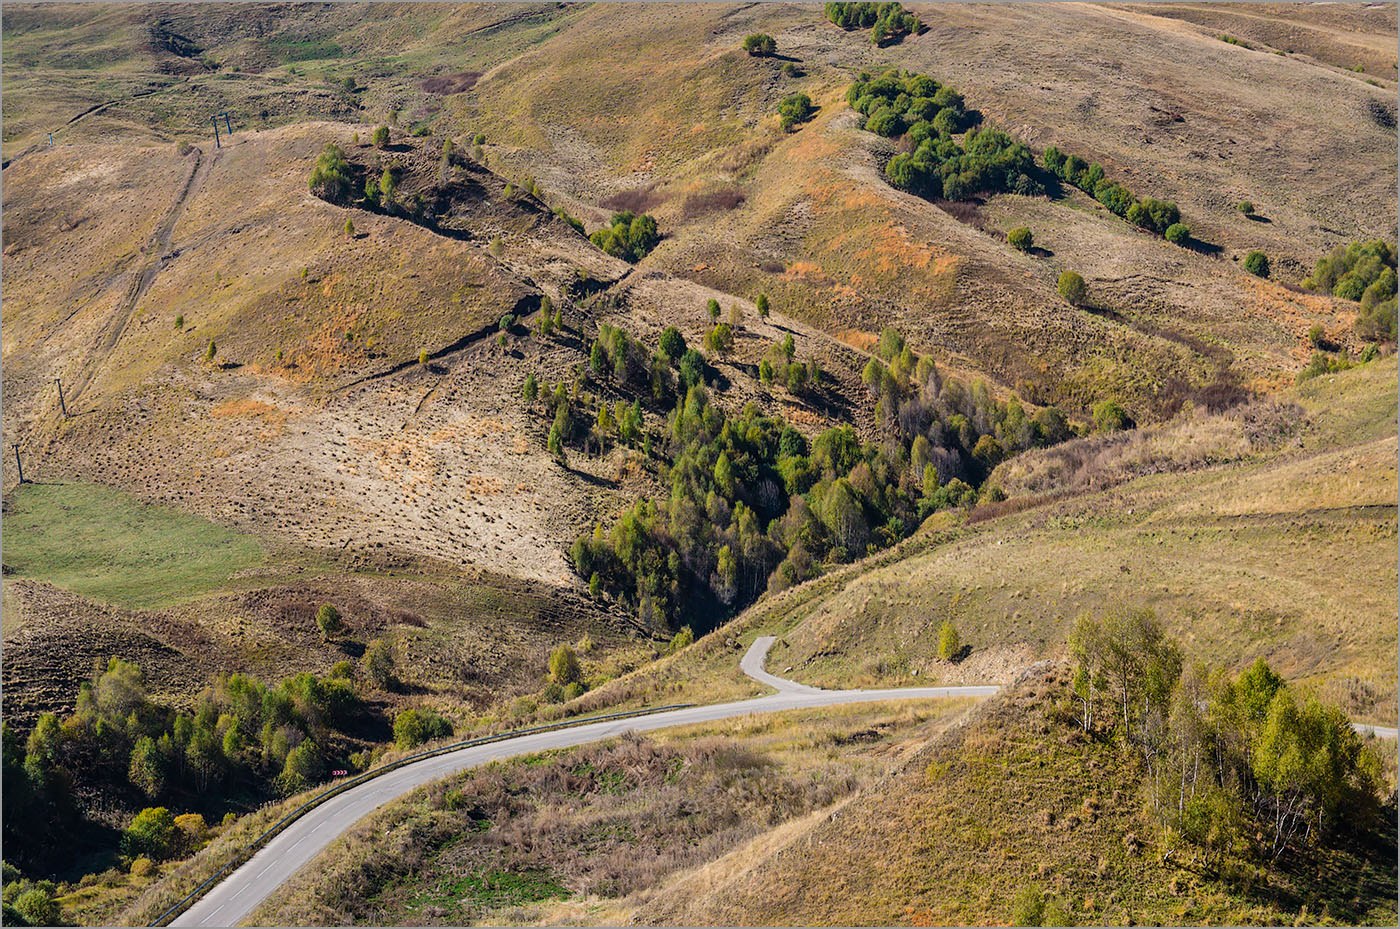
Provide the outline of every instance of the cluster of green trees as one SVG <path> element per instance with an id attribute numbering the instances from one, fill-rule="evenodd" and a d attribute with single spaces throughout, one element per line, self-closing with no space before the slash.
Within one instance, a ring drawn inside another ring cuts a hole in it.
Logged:
<path id="1" fill-rule="evenodd" d="M 594 592 L 605 591 L 636 612 L 644 623 L 677 627 L 684 622 L 703 630 L 754 600 L 764 589 L 780 589 L 814 575 L 822 562 L 844 562 L 889 545 L 907 536 L 931 511 L 973 503 L 987 474 L 1003 457 L 1018 450 L 1059 441 L 1072 434 L 1062 415 L 1052 409 L 1031 415 L 1016 399 L 997 401 L 985 384 L 943 379 L 930 359 L 917 357 L 896 331 L 887 330 L 865 374 L 883 435 L 864 444 L 850 427 L 831 428 L 810 440 L 779 417 L 765 415 L 752 403 L 733 416 L 712 401 L 704 381 L 690 382 L 680 391 L 658 444 L 663 460 L 659 477 L 670 489 L 665 497 L 639 500 L 606 529 L 601 523 L 575 541 L 570 552 L 572 563 Z M 777 353 L 784 361 L 793 355 L 790 344 Z"/>
<path id="2" fill-rule="evenodd" d="M 1088 193 L 1115 214 L 1136 225 L 1167 237 L 1175 243 L 1184 243 L 1190 239 L 1190 229 L 1180 223 L 1180 213 L 1176 203 L 1148 197 L 1139 197 L 1123 184 L 1108 179 L 1100 163 L 1087 163 L 1075 155 L 1066 154 L 1056 147 L 1050 145 L 1043 153 L 1042 162 L 1046 170 L 1063 181 Z"/>
<path id="3" fill-rule="evenodd" d="M 1292 688 L 1261 659 L 1238 676 L 1202 665 L 1187 665 L 1177 645 L 1163 631 L 1151 611 L 1139 610 L 1078 619 L 1068 643 L 1075 666 L 1073 687 L 1076 723 L 1095 737 L 1116 739 L 1139 755 L 1148 776 L 1149 802 L 1170 842 L 1182 842 L 1199 850 L 1208 862 L 1255 853 L 1273 860 L 1287 850 L 1378 814 L 1383 782 L 1379 758 L 1365 746 L 1342 711 Z"/>
<path id="4" fill-rule="evenodd" d="M 309 178 L 309 189 L 314 195 L 331 203 L 342 204 L 348 201 L 354 189 L 354 174 L 341 148 L 334 144 L 328 144 L 315 162 Z"/>
<path id="5" fill-rule="evenodd" d="M 795 341 L 789 332 L 781 341 L 774 344 L 760 361 L 758 371 L 760 380 L 765 386 L 780 385 L 796 396 L 804 396 L 821 388 L 822 373 L 816 358 L 804 362 L 796 358 Z"/>
<path id="6" fill-rule="evenodd" d="M 1397 297 L 1396 246 L 1381 239 L 1376 239 L 1337 247 L 1328 255 L 1318 261 L 1314 270 L 1303 282 L 1304 288 L 1361 303 L 1361 310 L 1356 323 L 1356 331 L 1363 339 L 1395 342 L 1397 335 Z"/>
<path id="7" fill-rule="evenodd" d="M 352 726 L 363 709 L 350 662 L 342 662 L 326 678 L 303 672 L 271 687 L 243 674 L 221 675 L 202 693 L 191 711 L 178 710 L 150 701 L 139 666 L 114 657 L 81 686 L 72 715 L 42 714 L 24 741 L 6 725 L 3 731 L 4 840 L 22 865 L 44 865 L 46 855 L 62 851 L 33 841 L 34 835 L 75 836 L 90 806 L 136 806 L 138 802 L 163 800 L 208 807 L 222 801 L 298 792 L 322 778 L 327 748 Z M 366 649 L 361 670 L 365 681 L 380 687 L 394 682 L 392 651 L 381 641 Z"/>
<path id="8" fill-rule="evenodd" d="M 914 14 L 907 12 L 899 2 L 827 2 L 824 9 L 825 16 L 831 22 L 847 30 L 870 28 L 872 41 L 879 45 L 895 43 L 922 29 L 922 23 Z"/>
<path id="9" fill-rule="evenodd" d="M 790 131 L 799 124 L 808 121 L 816 111 L 811 99 L 807 94 L 799 92 L 787 96 L 780 102 L 778 109 L 781 125 L 784 130 Z"/>
<path id="10" fill-rule="evenodd" d="M 60 926 L 69 924 L 56 897 L 58 887 L 53 881 L 45 880 L 34 881 L 23 877 L 19 870 L 6 861 L 3 866 L 3 912 L 0 917 L 5 925 L 27 926 Z"/>
<path id="11" fill-rule="evenodd" d="M 614 439 L 630 447 L 640 447 L 648 457 L 651 452 L 651 435 L 645 432 L 641 396 L 662 407 L 691 386 L 703 382 L 708 368 L 703 355 L 687 345 L 682 334 L 673 326 L 663 331 L 656 352 L 650 352 L 645 344 L 619 328 L 603 323 L 589 350 L 588 372 L 602 384 L 635 395 L 630 403 L 621 398 L 611 405 L 583 391 L 584 380 L 576 380 L 572 388 L 562 382 L 542 388 L 533 373 L 527 375 L 521 394 L 528 404 L 540 399 L 552 423 L 546 442 L 550 452 L 564 459 L 566 446 L 582 444 L 587 451 L 602 451 Z"/>
<path id="12" fill-rule="evenodd" d="M 660 242 L 660 236 L 655 219 L 648 214 L 637 215 L 630 211 L 624 211 L 613 215 L 608 226 L 592 233 L 589 237 L 594 244 L 608 254 L 634 263 L 640 260 Z"/>
<path id="13" fill-rule="evenodd" d="M 1044 188 L 1035 178 L 1036 168 L 1031 150 L 996 128 L 973 129 L 979 118 L 965 109 L 964 100 L 955 89 L 926 76 L 893 69 L 875 77 L 863 73 L 847 91 L 849 105 L 864 116 L 864 129 L 889 138 L 902 138 L 910 150 L 894 156 L 886 166 L 886 176 L 894 186 L 928 198 L 965 199 L 979 193 L 1010 191 L 1030 195 L 1044 193 Z M 966 132 L 961 144 L 954 136 Z"/>

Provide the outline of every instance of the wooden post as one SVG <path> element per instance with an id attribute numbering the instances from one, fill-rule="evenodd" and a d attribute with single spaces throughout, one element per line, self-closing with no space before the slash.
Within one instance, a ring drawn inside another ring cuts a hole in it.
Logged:
<path id="1" fill-rule="evenodd" d="M 66 403 L 60 378 L 55 378 L 55 382 L 57 387 L 60 404 L 63 416 L 67 418 L 69 414 L 66 408 Z"/>
<path id="2" fill-rule="evenodd" d="M 19 449 L 20 447 L 18 443 L 14 443 L 12 447 L 14 452 L 19 478 L 19 484 L 22 484 L 26 482 L 23 474 L 22 464 Z"/>

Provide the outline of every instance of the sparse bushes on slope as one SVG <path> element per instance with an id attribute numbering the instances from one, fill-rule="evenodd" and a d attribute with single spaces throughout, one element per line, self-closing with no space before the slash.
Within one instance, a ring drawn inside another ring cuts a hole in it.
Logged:
<path id="1" fill-rule="evenodd" d="M 1180 223 L 1180 213 L 1176 203 L 1148 197 L 1138 197 L 1124 185 L 1108 179 L 1102 166 L 1097 163 L 1088 164 L 1075 155 L 1068 155 L 1052 145 L 1044 150 L 1042 164 L 1053 175 L 1092 196 L 1112 212 L 1134 224 L 1163 236 L 1170 227 Z"/>
<path id="2" fill-rule="evenodd" d="M 382 125 L 374 129 L 371 140 L 373 145 L 377 148 L 383 149 L 387 147 L 390 139 L 390 131 L 387 125 Z"/>
<path id="3" fill-rule="evenodd" d="M 1266 255 L 1261 251 L 1255 250 L 1248 253 L 1243 263 L 1245 270 L 1258 277 L 1265 278 L 1269 277 L 1270 271 L 1270 264 Z"/>
<path id="4" fill-rule="evenodd" d="M 637 215 L 630 211 L 624 211 L 613 215 L 609 225 L 592 233 L 589 237 L 594 244 L 608 254 L 633 263 L 639 261 L 654 248 L 661 239 L 655 219 L 648 214 Z"/>

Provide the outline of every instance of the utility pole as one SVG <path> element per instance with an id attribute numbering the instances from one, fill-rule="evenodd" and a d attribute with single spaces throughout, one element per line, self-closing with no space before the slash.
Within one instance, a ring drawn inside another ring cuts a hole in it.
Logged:
<path id="1" fill-rule="evenodd" d="M 12 446 L 15 457 L 19 478 L 19 484 L 23 485 L 26 481 L 23 472 L 21 459 L 19 449 L 20 447 L 18 443 L 14 443 Z"/>
<path id="2" fill-rule="evenodd" d="M 225 121 L 226 132 L 227 136 L 231 138 L 232 132 L 229 115 L 228 111 L 224 111 L 219 115 L 222 115 Z"/>
<path id="3" fill-rule="evenodd" d="M 48 132 L 48 138 L 49 146 L 52 147 L 54 146 L 54 141 L 53 132 Z"/>
<path id="4" fill-rule="evenodd" d="M 218 117 L 216 115 L 211 117 L 215 134 L 216 148 L 221 148 L 219 128 L 218 125 Z"/>
<path id="5" fill-rule="evenodd" d="M 60 378 L 55 378 L 55 382 L 57 387 L 60 404 L 63 416 L 67 418 L 69 414 L 66 408 L 66 403 Z"/>

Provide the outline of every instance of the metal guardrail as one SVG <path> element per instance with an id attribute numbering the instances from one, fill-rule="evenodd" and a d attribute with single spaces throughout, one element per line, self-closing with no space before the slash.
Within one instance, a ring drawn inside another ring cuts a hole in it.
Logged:
<path id="1" fill-rule="evenodd" d="M 227 863 L 178 902 L 160 914 L 149 926 L 160 927 L 184 911 L 227 873 L 250 860 L 255 853 L 299 818 L 331 798 L 378 777 L 416 762 L 472 747 L 504 741 L 527 735 L 611 720 L 622 719 L 691 707 L 695 704 L 673 704 L 598 716 L 584 717 L 480 737 L 413 754 L 331 786 L 284 816 L 242 849 L 239 855 Z"/>

